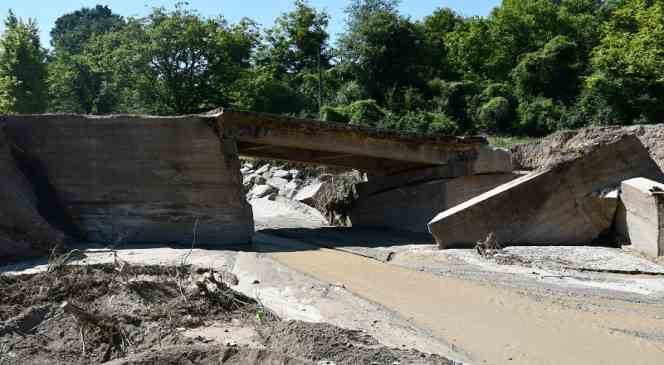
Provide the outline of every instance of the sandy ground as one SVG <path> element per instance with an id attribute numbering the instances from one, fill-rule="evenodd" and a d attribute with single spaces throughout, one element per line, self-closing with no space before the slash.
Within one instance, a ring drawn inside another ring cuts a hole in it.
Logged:
<path id="1" fill-rule="evenodd" d="M 594 298 L 596 306 L 593 310 L 582 310 L 569 306 L 565 297 L 545 298 L 532 296 L 522 291 L 413 270 L 336 250 L 321 249 L 315 250 L 273 253 L 272 258 L 291 268 L 309 274 L 322 281 L 343 283 L 346 288 L 356 294 L 393 310 L 438 338 L 446 339 L 468 354 L 473 362 L 499 364 L 660 364 L 664 356 L 664 305 L 657 303 L 614 302 L 610 299 Z"/>

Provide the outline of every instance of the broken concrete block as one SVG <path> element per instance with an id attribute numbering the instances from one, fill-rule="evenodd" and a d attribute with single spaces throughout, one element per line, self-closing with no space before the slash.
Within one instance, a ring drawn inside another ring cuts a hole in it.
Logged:
<path id="1" fill-rule="evenodd" d="M 257 198 L 262 198 L 278 191 L 273 186 L 267 185 L 255 185 L 248 194 L 248 198 L 250 199 Z"/>
<path id="2" fill-rule="evenodd" d="M 46 254 L 55 246 L 61 244 L 64 238 L 64 234 L 50 225 L 40 214 L 37 207 L 37 199 L 32 185 L 19 169 L 11 153 L 9 143 L 5 136 L 2 126 L 0 124 L 0 260 L 9 259 L 15 259 Z"/>
<path id="3" fill-rule="evenodd" d="M 359 199 L 355 201 L 350 212 L 351 221 L 354 227 L 381 227 L 416 232 L 427 233 L 427 224 L 438 212 L 452 207 L 520 176 L 514 173 L 507 174 L 492 174 L 467 176 L 451 179 L 441 179 L 392 189 L 368 195 L 362 195 L 361 190 Z"/>
<path id="4" fill-rule="evenodd" d="M 308 205 L 312 207 L 316 207 L 316 202 L 320 200 L 325 193 L 330 189 L 330 182 L 320 181 L 305 186 L 301 188 L 295 196 L 294 199 Z"/>
<path id="5" fill-rule="evenodd" d="M 512 159 L 512 155 L 510 151 L 506 149 L 491 147 L 493 146 L 482 146 L 478 148 L 478 153 L 477 157 L 472 164 L 472 173 L 475 174 L 504 173 L 508 173 L 513 171 Z"/>
<path id="6" fill-rule="evenodd" d="M 285 170 L 280 169 L 275 171 L 272 174 L 272 176 L 276 178 L 280 178 L 288 180 L 292 180 L 292 176 L 290 172 Z"/>
<path id="7" fill-rule="evenodd" d="M 255 174 L 260 175 L 261 175 L 269 171 L 270 169 L 270 165 L 268 164 L 262 166 L 255 171 Z"/>
<path id="8" fill-rule="evenodd" d="M 289 181 L 283 178 L 276 177 L 272 177 L 268 179 L 267 180 L 267 185 L 274 187 L 277 191 L 282 191 L 286 189 L 289 182 Z"/>
<path id="9" fill-rule="evenodd" d="M 634 249 L 651 256 L 664 256 L 664 184 L 640 177 L 624 181 L 621 185 L 621 212 L 616 221 L 616 231 L 629 241 Z"/>
<path id="10" fill-rule="evenodd" d="M 624 135 L 608 139 L 571 154 L 553 164 L 496 188 L 439 214 L 429 224 L 429 229 L 441 248 L 462 247 L 472 247 L 493 232 L 501 244 L 548 244 L 565 245 L 590 243 L 611 227 L 613 220 L 610 210 L 602 209 L 604 201 L 592 193 L 616 186 L 622 181 L 636 176 L 646 176 L 658 180 L 662 178 L 662 173 L 639 140 L 634 135 Z"/>

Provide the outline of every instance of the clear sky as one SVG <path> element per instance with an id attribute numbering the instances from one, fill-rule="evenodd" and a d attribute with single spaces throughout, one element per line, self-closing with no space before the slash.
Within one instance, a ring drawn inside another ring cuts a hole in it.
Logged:
<path id="1" fill-rule="evenodd" d="M 0 15 L 4 18 L 10 8 L 21 18 L 36 18 L 42 34 L 42 42 L 46 47 L 51 39 L 48 35 L 57 17 L 69 12 L 85 7 L 92 7 L 98 4 L 107 5 L 115 12 L 123 16 L 144 16 L 154 7 L 163 6 L 169 8 L 181 0 L 4 0 L 0 0 Z M 293 0 L 188 0 L 189 8 L 199 11 L 202 15 L 209 16 L 222 15 L 231 22 L 235 22 L 244 17 L 249 17 L 264 26 L 271 26 L 275 18 L 282 13 L 292 9 Z M 479 15 L 484 16 L 488 15 L 492 8 L 500 4 L 500 0 L 402 0 L 401 10 L 403 14 L 408 15 L 415 19 L 421 18 L 439 7 L 448 7 L 465 16 Z M 326 9 L 331 16 L 330 32 L 333 36 L 343 31 L 344 23 L 344 16 L 343 9 L 348 5 L 348 0 L 309 0 L 310 4 L 317 8 Z"/>

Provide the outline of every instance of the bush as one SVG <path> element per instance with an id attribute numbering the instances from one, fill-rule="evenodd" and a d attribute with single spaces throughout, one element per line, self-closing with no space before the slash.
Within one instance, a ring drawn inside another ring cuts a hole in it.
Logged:
<path id="1" fill-rule="evenodd" d="M 519 119 L 519 131 L 531 136 L 543 136 L 557 130 L 563 123 L 566 113 L 565 106 L 555 103 L 551 99 L 539 97 L 530 102 L 525 102 L 520 104 L 518 109 Z"/>
<path id="2" fill-rule="evenodd" d="M 376 127 L 385 118 L 386 114 L 384 110 L 379 106 L 375 100 L 368 99 L 366 100 L 361 100 L 353 103 L 348 106 L 347 109 L 351 125 L 370 127 Z"/>
<path id="3" fill-rule="evenodd" d="M 351 122 L 348 114 L 344 107 L 323 106 L 321 109 L 321 114 L 322 120 L 326 121 L 346 123 Z"/>
<path id="4" fill-rule="evenodd" d="M 403 114 L 389 113 L 382 124 L 382 128 L 414 132 L 425 134 L 440 134 L 453 135 L 459 132 L 459 126 L 453 119 L 443 113 L 438 113 L 419 111 L 410 111 Z"/>
<path id="5" fill-rule="evenodd" d="M 492 98 L 487 102 L 481 106 L 478 114 L 479 128 L 484 131 L 491 132 L 504 132 L 508 130 L 511 122 L 514 117 L 514 112 L 511 104 L 509 100 L 502 96 L 498 96 Z"/>

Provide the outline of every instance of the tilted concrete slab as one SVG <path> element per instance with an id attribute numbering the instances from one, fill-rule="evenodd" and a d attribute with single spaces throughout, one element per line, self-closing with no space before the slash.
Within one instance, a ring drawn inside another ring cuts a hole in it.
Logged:
<path id="1" fill-rule="evenodd" d="M 496 188 L 437 215 L 429 224 L 429 229 L 441 248 L 471 247 L 491 233 L 496 234 L 498 241 L 504 244 L 587 244 L 611 227 L 615 214 L 606 208 L 606 202 L 596 193 L 619 185 L 621 181 L 642 175 L 662 182 L 662 173 L 639 140 L 633 134 L 608 138 L 599 143 L 568 154 L 560 161 Z"/>
<path id="2" fill-rule="evenodd" d="M 634 249 L 652 256 L 664 256 L 664 184 L 644 178 L 639 177 L 622 182 L 620 195 L 621 207 L 616 223 L 616 230 L 624 237 L 628 239 Z"/>

